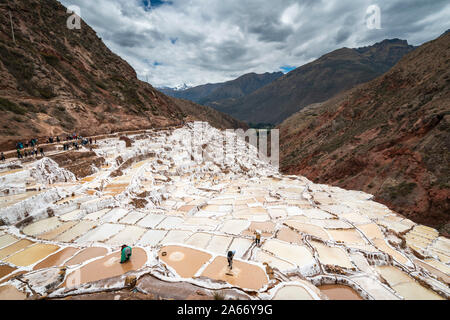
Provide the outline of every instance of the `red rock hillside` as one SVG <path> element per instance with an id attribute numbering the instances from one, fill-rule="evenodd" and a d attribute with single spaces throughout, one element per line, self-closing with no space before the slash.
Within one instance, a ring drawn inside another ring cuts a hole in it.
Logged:
<path id="1" fill-rule="evenodd" d="M 110 51 L 92 29 L 82 21 L 80 30 L 69 30 L 65 24 L 69 16 L 66 8 L 55 0 L 23 0 L 19 1 L 5 0 L 0 7 L 0 108 L 2 116 L 0 120 L 0 150 L 12 149 L 17 140 L 76 132 L 85 136 L 120 131 L 181 124 L 185 120 L 208 120 L 213 126 L 231 128 L 246 126 L 229 116 L 202 106 L 194 107 L 181 101 L 176 101 L 155 90 L 152 86 L 137 79 L 135 70 L 125 61 Z M 14 32 L 14 39 L 11 32 L 10 11 L 12 16 Z"/>
<path id="2" fill-rule="evenodd" d="M 362 190 L 375 195 L 375 199 L 416 222 L 435 227 L 448 236 L 450 232 L 450 186 L 449 182 L 450 142 L 450 33 L 448 32 L 435 40 L 427 43 L 402 58 L 399 63 L 384 75 L 368 83 L 357 87 L 321 104 L 312 105 L 289 118 L 280 125 L 281 153 L 281 167 L 284 172 L 292 174 L 302 174 L 316 182 L 335 185 L 348 189 Z"/>

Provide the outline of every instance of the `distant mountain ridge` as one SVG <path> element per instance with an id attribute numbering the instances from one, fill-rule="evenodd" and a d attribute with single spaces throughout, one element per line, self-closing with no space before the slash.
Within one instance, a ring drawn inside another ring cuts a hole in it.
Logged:
<path id="1" fill-rule="evenodd" d="M 370 46 L 356 49 L 342 48 L 329 53 L 312 62 L 298 68 L 290 72 L 267 85 L 249 94 L 237 99 L 226 101 L 220 104 L 209 104 L 213 107 L 243 121 L 255 123 L 268 123 L 277 124 L 304 107 L 313 103 L 323 102 L 337 94 L 362 83 L 370 81 L 386 72 L 391 68 L 406 54 L 414 50 L 414 46 L 408 45 L 407 41 L 398 39 L 392 39 L 383 41 Z"/>
<path id="2" fill-rule="evenodd" d="M 162 92 L 173 97 L 192 101 L 204 105 L 213 107 L 219 110 L 222 104 L 231 102 L 239 98 L 243 97 L 272 82 L 283 76 L 283 72 L 267 73 L 262 74 L 248 73 L 236 79 L 221 83 L 207 84 L 193 87 L 183 90 L 168 88 L 157 88 Z"/>

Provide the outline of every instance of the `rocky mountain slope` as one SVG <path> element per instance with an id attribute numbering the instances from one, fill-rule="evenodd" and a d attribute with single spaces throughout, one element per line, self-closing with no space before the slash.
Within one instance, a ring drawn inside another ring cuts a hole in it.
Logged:
<path id="1" fill-rule="evenodd" d="M 286 120 L 280 125 L 281 149 L 281 166 L 284 172 L 304 175 L 317 182 L 336 185 L 344 188 L 361 190 L 376 195 L 376 201 L 381 202 L 414 221 L 436 227 L 448 235 L 450 231 L 450 187 L 449 183 L 450 171 L 450 35 L 448 32 L 435 40 L 427 43 L 405 56 L 397 65 L 384 75 L 366 84 L 361 85 L 326 102 L 309 106 Z"/>
<path id="2" fill-rule="evenodd" d="M 250 73 L 233 80 L 222 83 L 208 84 L 198 86 L 184 90 L 160 89 L 160 91 L 170 96 L 188 100 L 204 105 L 211 106 L 218 110 L 222 109 L 224 104 L 225 105 L 232 103 L 237 99 L 241 98 L 269 84 L 283 76 L 282 72 L 267 73 L 262 74 Z"/>
<path id="3" fill-rule="evenodd" d="M 0 106 L 3 116 L 0 120 L 0 142 L 7 148 L 13 147 L 16 140 L 29 137 L 55 135 L 75 131 L 84 135 L 108 133 L 112 131 L 128 130 L 182 124 L 188 117 L 208 121 L 203 107 L 196 108 L 181 101 L 177 102 L 156 90 L 152 86 L 137 79 L 135 70 L 125 61 L 109 50 L 93 30 L 82 21 L 80 30 L 67 28 L 67 20 L 69 16 L 65 7 L 55 0 L 42 1 L 32 0 L 16 1 L 8 0 L 0 8 Z M 229 117 L 223 117 L 218 113 L 207 111 L 214 114 L 215 119 L 212 124 L 218 127 L 227 127 L 240 126 L 240 123 Z M 14 31 L 14 39 L 12 35 L 9 12 L 11 12 Z M 188 105 L 189 112 L 183 108 Z"/>
<path id="4" fill-rule="evenodd" d="M 277 124 L 309 104 L 325 101 L 339 93 L 352 88 L 357 85 L 371 80 L 385 73 L 407 53 L 415 49 L 407 41 L 397 39 L 385 40 L 372 46 L 356 49 L 344 48 L 331 52 L 312 62 L 296 69 L 271 83 L 242 98 L 223 104 L 217 109 L 243 121 L 255 123 L 268 123 Z"/>

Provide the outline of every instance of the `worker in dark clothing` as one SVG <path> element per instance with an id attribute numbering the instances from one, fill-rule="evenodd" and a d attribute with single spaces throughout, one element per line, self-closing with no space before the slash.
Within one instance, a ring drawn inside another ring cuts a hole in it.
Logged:
<path id="1" fill-rule="evenodd" d="M 40 153 L 42 157 L 45 157 L 44 150 L 41 146 L 40 151 Z"/>
<path id="2" fill-rule="evenodd" d="M 255 233 L 255 240 L 256 246 L 260 247 L 258 246 L 260 246 L 261 236 L 261 232 L 258 230 L 256 230 Z"/>
<path id="3" fill-rule="evenodd" d="M 6 159 L 3 152 L 2 151 L 0 158 L 0 159 L 3 163 Z"/>
<path id="4" fill-rule="evenodd" d="M 228 251 L 227 257 L 228 263 L 228 268 L 229 266 L 230 270 L 232 270 L 232 266 L 233 260 L 235 254 L 235 250 L 231 251 Z"/>
<path id="5" fill-rule="evenodd" d="M 20 149 L 17 149 L 17 153 L 18 159 L 19 159 L 23 158 L 22 153 L 21 155 Z"/>
<path id="6" fill-rule="evenodd" d="M 121 250 L 121 259 L 120 263 L 124 263 L 128 261 L 129 261 L 130 258 L 132 254 L 132 248 L 126 245 L 122 245 Z"/>

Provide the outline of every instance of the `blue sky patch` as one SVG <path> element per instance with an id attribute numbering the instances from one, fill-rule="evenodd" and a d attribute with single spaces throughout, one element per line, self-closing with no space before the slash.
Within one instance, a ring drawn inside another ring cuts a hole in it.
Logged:
<path id="1" fill-rule="evenodd" d="M 287 73 L 297 68 L 298 67 L 286 65 L 285 66 L 281 66 L 280 69 L 283 73 Z"/>
<path id="2" fill-rule="evenodd" d="M 144 8 L 144 10 L 149 11 L 160 6 L 165 4 L 169 5 L 174 4 L 170 1 L 156 0 L 141 0 L 141 2 Z"/>

